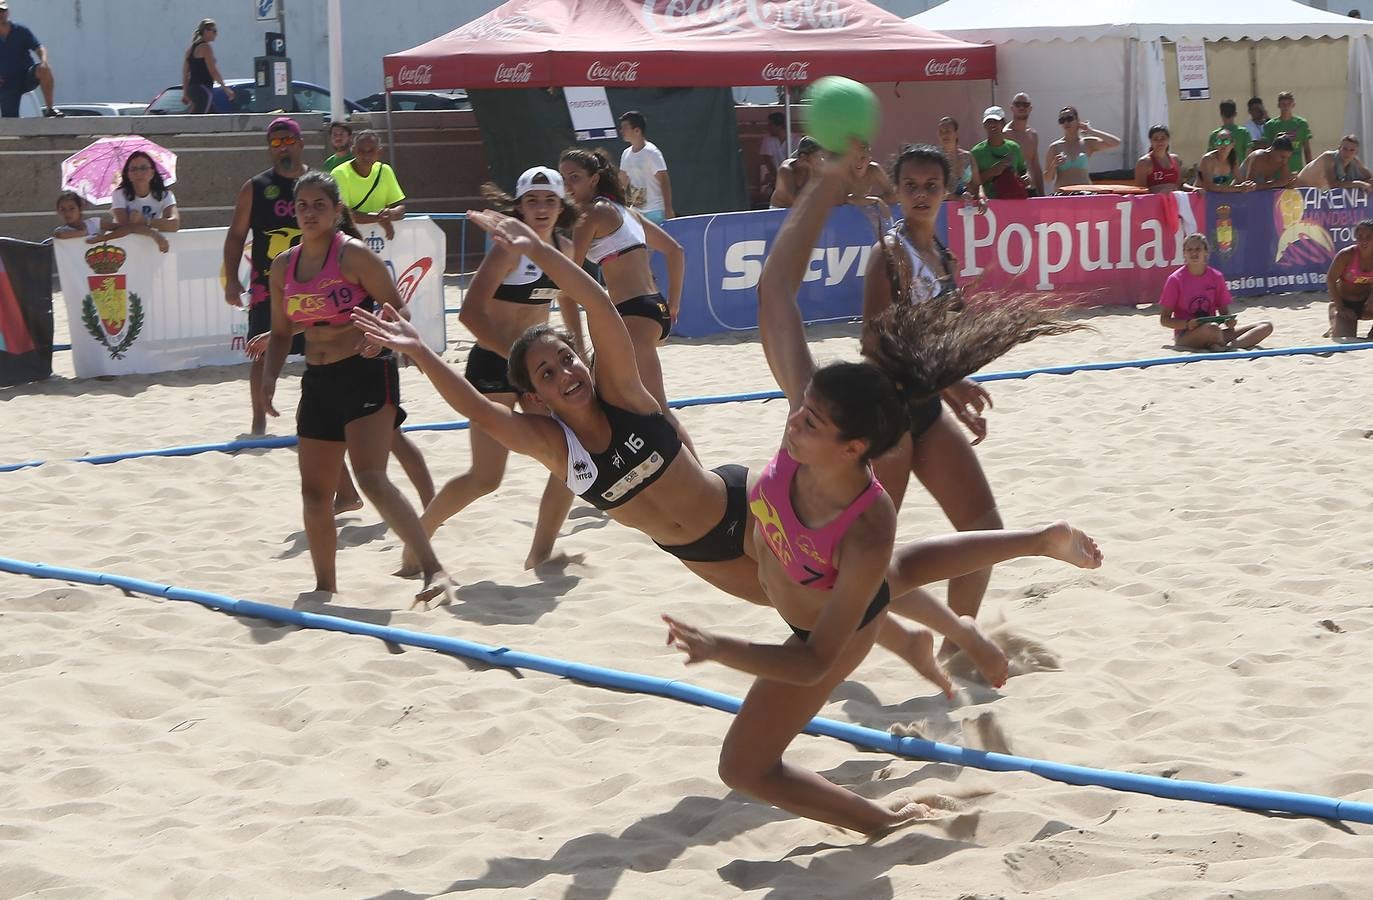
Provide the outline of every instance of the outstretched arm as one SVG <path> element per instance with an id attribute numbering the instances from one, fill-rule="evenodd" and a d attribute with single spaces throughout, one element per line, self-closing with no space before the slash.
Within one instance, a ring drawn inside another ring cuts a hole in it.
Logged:
<path id="1" fill-rule="evenodd" d="M 621 317 L 604 288 L 583 269 L 555 247 L 543 242 L 529 226 L 517 219 L 489 210 L 469 213 L 469 220 L 490 234 L 493 240 L 534 261 L 558 286 L 564 295 L 586 310 L 591 340 L 597 354 L 596 383 L 610 402 L 635 410 L 657 409 L 656 402 L 644 387 L 638 371 L 633 343 Z"/>
<path id="2" fill-rule="evenodd" d="M 558 426 L 548 417 L 520 413 L 490 400 L 476 390 L 461 373 L 446 364 L 439 355 L 425 345 L 414 326 L 402 318 L 395 308 L 387 303 L 380 316 L 359 308 L 353 311 L 353 323 L 375 345 L 387 347 L 410 356 L 448 404 L 493 437 L 509 450 L 534 458 L 557 474 L 566 463 L 565 441 Z"/>
<path id="3" fill-rule="evenodd" d="M 802 405 L 804 392 L 816 367 L 806 340 L 804 325 L 796 299 L 814 248 L 831 210 L 848 192 L 848 159 L 828 161 L 813 174 L 786 218 L 768 254 L 758 286 L 760 335 L 769 367 L 793 410 Z"/>

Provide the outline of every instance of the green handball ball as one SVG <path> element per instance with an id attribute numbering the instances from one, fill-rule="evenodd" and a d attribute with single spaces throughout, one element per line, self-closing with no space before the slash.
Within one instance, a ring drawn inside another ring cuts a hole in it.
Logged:
<path id="1" fill-rule="evenodd" d="M 877 132 L 879 120 L 879 104 L 873 92 L 865 85 L 854 80 L 838 76 L 826 76 L 816 81 L 809 90 L 808 133 L 825 149 L 834 153 L 842 153 L 848 150 L 850 138 L 869 144 Z"/>

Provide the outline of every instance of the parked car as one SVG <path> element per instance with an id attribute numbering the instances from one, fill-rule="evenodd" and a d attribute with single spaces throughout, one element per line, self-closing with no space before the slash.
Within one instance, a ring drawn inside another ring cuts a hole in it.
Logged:
<path id="1" fill-rule="evenodd" d="M 56 107 L 67 116 L 137 116 L 144 115 L 148 105 L 146 102 L 103 102 L 97 103 L 60 104 Z"/>
<path id="2" fill-rule="evenodd" d="M 391 95 L 391 107 L 394 111 L 435 110 L 471 110 L 472 106 L 464 89 L 455 89 L 450 91 L 393 91 Z M 385 93 L 376 93 L 363 98 L 358 102 L 369 111 L 384 111 L 386 107 Z"/>
<path id="3" fill-rule="evenodd" d="M 212 111 L 218 113 L 250 113 L 258 86 L 252 78 L 227 79 L 227 84 L 235 93 L 232 103 L 218 85 L 213 90 Z M 329 113 L 331 96 L 327 88 L 304 81 L 293 81 L 291 96 L 288 112 L 308 112 Z M 146 115 L 178 115 L 187 114 L 189 107 L 181 103 L 182 85 L 176 84 L 160 92 L 146 108 Z M 365 108 L 356 102 L 345 99 L 344 104 L 348 112 L 365 112 Z"/>

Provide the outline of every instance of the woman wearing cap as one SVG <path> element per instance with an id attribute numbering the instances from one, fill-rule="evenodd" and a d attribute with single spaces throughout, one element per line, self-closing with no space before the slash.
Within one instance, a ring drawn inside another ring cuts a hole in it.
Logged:
<path id="1" fill-rule="evenodd" d="M 498 242 L 491 243 L 464 297 L 459 320 L 475 337 L 464 374 L 482 395 L 513 410 L 519 395 L 506 376 L 508 349 L 528 328 L 548 322 L 551 301 L 558 295 L 561 318 L 580 348 L 582 341 L 578 306 L 560 296 L 556 285 L 536 264 Z M 571 241 L 554 230 L 569 227 L 576 215 L 566 202 L 563 178 L 556 170 L 539 166 L 529 169 L 519 177 L 513 198 L 492 184 L 483 185 L 483 196 L 492 206 L 527 223 L 541 239 L 571 256 Z M 503 479 L 508 451 L 474 421 L 470 426 L 471 465 L 466 472 L 446 482 L 420 517 L 426 534 L 432 536 L 439 526 L 477 499 L 495 491 Z M 573 496 L 558 478 L 550 478 L 540 504 L 539 517 L 526 565 L 527 569 L 549 559 L 560 527 L 571 507 Z M 419 562 L 406 551 L 405 568 L 413 571 Z"/>
<path id="2" fill-rule="evenodd" d="M 1088 171 L 1090 156 L 1097 152 L 1114 148 L 1122 144 L 1119 137 L 1092 128 L 1089 123 L 1081 119 L 1077 109 L 1070 105 L 1060 110 L 1058 121 L 1063 129 L 1064 136 L 1051 144 L 1046 152 L 1045 167 L 1045 183 L 1053 181 L 1057 188 L 1092 184 L 1091 177 Z"/>
<path id="3" fill-rule="evenodd" d="M 785 160 L 778 171 L 777 183 L 769 205 L 773 208 L 786 208 L 791 206 L 809 179 L 811 172 L 811 164 L 815 154 L 821 149 L 818 144 L 812 137 L 806 136 L 799 141 L 795 155 Z"/>

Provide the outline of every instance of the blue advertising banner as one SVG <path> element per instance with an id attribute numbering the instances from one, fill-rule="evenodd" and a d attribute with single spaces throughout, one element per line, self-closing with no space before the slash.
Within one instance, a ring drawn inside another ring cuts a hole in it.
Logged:
<path id="1" fill-rule="evenodd" d="M 1274 191 L 1207 195 L 1207 230 L 1212 246 L 1211 263 L 1225 275 L 1233 294 L 1251 295 L 1324 290 L 1328 268 L 1337 250 L 1353 243 L 1354 226 L 1371 215 L 1368 193 L 1359 190 L 1300 188 Z"/>
<path id="2" fill-rule="evenodd" d="M 698 337 L 757 328 L 757 288 L 765 258 L 788 211 L 776 209 L 688 217 L 669 220 L 663 226 L 686 250 L 686 270 L 681 311 L 673 332 L 677 336 Z M 862 277 L 878 235 L 878 215 L 875 209 L 844 205 L 836 208 L 829 218 L 802 285 L 798 303 L 806 323 L 848 320 L 862 315 Z M 653 254 L 654 275 L 660 285 L 667 284 L 663 257 Z"/>
<path id="3" fill-rule="evenodd" d="M 960 259 L 960 281 L 974 293 L 1010 287 L 1020 290 L 1047 290 L 1088 303 L 1155 303 L 1164 278 L 1181 263 L 1181 237 L 1189 229 L 1203 226 L 1211 241 L 1211 263 L 1227 277 L 1232 293 L 1242 296 L 1323 290 L 1329 265 L 1337 250 L 1353 243 L 1354 225 L 1373 216 L 1368 193 L 1357 190 L 1300 188 L 1246 193 L 1206 193 L 1203 206 L 1196 194 L 1167 197 L 1063 197 L 994 203 L 995 215 L 959 216 L 958 234 L 948 235 L 946 203 L 936 231 Z M 788 211 L 764 210 L 673 219 L 663 226 L 686 250 L 686 270 L 681 313 L 673 334 L 688 338 L 756 329 L 757 287 L 764 261 Z M 841 205 L 830 215 L 797 299 L 806 323 L 848 320 L 861 315 L 863 276 L 878 233 L 876 210 Z M 659 284 L 667 284 L 663 259 L 654 253 L 653 268 Z M 1059 240 L 1041 247 L 1034 241 L 1041 232 Z M 976 241 L 968 246 L 969 221 Z M 1002 252 L 1006 244 L 1021 254 Z"/>

